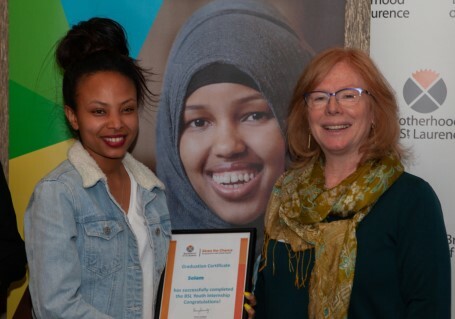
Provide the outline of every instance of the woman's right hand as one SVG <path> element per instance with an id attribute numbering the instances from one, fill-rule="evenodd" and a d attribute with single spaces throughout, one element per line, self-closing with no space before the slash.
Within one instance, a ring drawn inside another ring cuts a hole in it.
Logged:
<path id="1" fill-rule="evenodd" d="M 253 319 L 255 316 L 255 311 L 253 307 L 256 306 L 256 299 L 254 295 L 249 292 L 244 292 L 245 299 L 248 301 L 245 303 L 244 304 L 244 308 L 245 310 L 248 314 L 248 319 Z"/>

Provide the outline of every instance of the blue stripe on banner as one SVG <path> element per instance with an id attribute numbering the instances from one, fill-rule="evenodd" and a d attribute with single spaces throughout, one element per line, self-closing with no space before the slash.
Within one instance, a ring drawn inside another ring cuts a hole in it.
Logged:
<path id="1" fill-rule="evenodd" d="M 126 30 L 130 47 L 130 53 L 133 58 L 137 57 L 161 6 L 163 0 L 137 0 L 133 1 L 127 0 L 60 0 L 64 9 L 67 20 L 70 26 L 95 16 L 106 17 L 113 19 L 120 23 Z"/>

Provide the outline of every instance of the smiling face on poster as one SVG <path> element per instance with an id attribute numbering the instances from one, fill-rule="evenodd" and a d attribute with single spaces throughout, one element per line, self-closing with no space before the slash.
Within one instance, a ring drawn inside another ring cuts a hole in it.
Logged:
<path id="1" fill-rule="evenodd" d="M 184 107 L 183 130 L 180 140 L 180 156 L 190 182 L 201 199 L 222 219 L 233 224 L 246 224 L 258 218 L 265 209 L 270 191 L 275 181 L 284 170 L 285 164 L 285 142 L 278 123 L 266 101 L 258 91 L 240 84 L 228 83 L 218 83 L 203 86 L 189 96 Z"/>
<path id="2" fill-rule="evenodd" d="M 290 0 L 257 0 L 255 5 L 259 6 L 268 5 L 273 7 L 298 37 L 302 47 L 312 54 L 332 46 L 344 46 L 345 1 L 321 0 L 317 1 L 305 0 L 298 1 Z M 154 72 L 153 80 L 149 85 L 151 91 L 158 94 L 162 91 L 163 79 L 171 48 L 178 33 L 181 28 L 194 12 L 212 1 L 205 0 L 182 1 L 178 0 L 164 0 L 143 45 L 140 50 L 138 58 L 142 65 Z M 140 117 L 141 127 L 137 142 L 132 152 L 134 156 L 154 170 L 156 166 L 156 149 L 149 145 L 155 145 L 157 110 L 158 104 L 146 106 Z M 222 41 L 225 33 L 221 33 L 218 41 Z M 283 63 L 289 63 L 284 57 Z"/>
<path id="3" fill-rule="evenodd" d="M 262 234 L 263 218 L 269 195 L 275 181 L 285 168 L 284 121 L 292 92 L 299 73 L 312 55 L 303 47 L 297 35 L 274 8 L 256 1 L 215 1 L 203 7 L 190 17 L 180 31 L 174 43 L 168 60 L 158 112 L 157 131 L 157 171 L 168 191 L 173 229 L 198 229 L 244 227 L 257 227 Z"/>

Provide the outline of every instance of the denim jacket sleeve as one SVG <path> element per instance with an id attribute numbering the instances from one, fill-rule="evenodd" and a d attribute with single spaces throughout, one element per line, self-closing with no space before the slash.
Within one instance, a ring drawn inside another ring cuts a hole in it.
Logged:
<path id="1" fill-rule="evenodd" d="M 30 274 L 29 282 L 35 317 L 48 319 L 55 318 L 83 318 L 92 319 L 97 318 L 104 319 L 113 318 L 102 313 L 86 302 L 84 300 L 79 292 L 81 281 L 81 266 L 75 241 L 77 234 L 74 212 L 78 209 L 74 191 L 71 187 L 58 180 L 43 180 L 37 186 L 26 211 L 24 227 L 25 238 Z"/>

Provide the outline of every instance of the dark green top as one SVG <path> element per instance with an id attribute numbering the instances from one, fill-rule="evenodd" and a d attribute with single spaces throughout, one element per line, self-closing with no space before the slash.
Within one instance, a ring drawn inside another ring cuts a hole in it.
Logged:
<path id="1" fill-rule="evenodd" d="M 354 280 L 348 316 L 349 319 L 435 318 L 440 319 L 450 318 L 451 298 L 450 258 L 446 232 L 439 200 L 430 185 L 421 179 L 405 172 L 381 197 L 358 227 L 357 234 L 358 248 Z M 294 285 L 295 273 L 289 270 L 289 258 L 290 246 L 284 243 L 271 240 L 268 246 L 268 263 L 266 268 L 259 272 L 255 292 L 257 300 L 256 319 L 303 319 L 308 318 L 308 284 L 314 260 L 314 251 L 306 251 L 304 255 L 305 268 L 310 261 L 306 286 L 299 289 Z"/>

